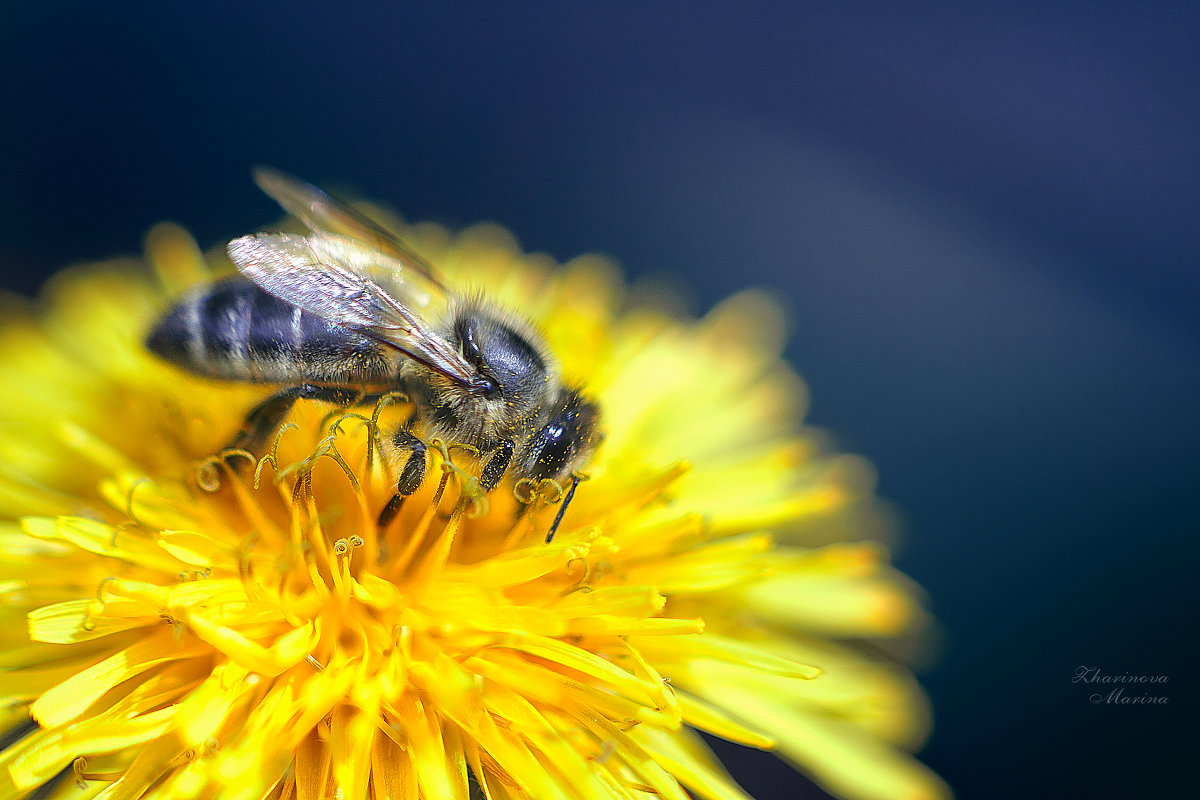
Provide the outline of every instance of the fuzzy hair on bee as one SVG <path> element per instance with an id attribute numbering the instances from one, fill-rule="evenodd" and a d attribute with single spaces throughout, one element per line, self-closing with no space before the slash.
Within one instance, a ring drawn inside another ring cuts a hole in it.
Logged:
<path id="1" fill-rule="evenodd" d="M 434 441 L 470 447 L 480 454 L 480 487 L 491 492 L 507 475 L 516 483 L 571 482 L 545 540 L 550 541 L 601 437 L 599 408 L 577 387 L 564 385 L 554 353 L 529 321 L 496 305 L 482 290 L 462 295 L 449 291 L 432 266 L 382 226 L 315 187 L 274 170 L 260 168 L 254 173 L 258 186 L 307 226 L 309 234 L 258 233 L 230 241 L 228 253 L 242 276 L 220 281 L 186 296 L 162 317 L 147 339 L 148 349 L 178 366 L 209 378 L 275 385 L 277 390 L 250 411 L 234 445 L 259 454 L 299 399 L 353 405 L 394 391 L 407 395 L 414 409 L 408 421 L 385 438 L 391 462 L 400 465 L 395 495 L 379 515 L 380 526 L 391 523 L 405 500 L 423 484 L 428 465 L 428 446 Z"/>
<path id="2" fill-rule="evenodd" d="M 465 391 L 460 384 L 436 372 L 430 373 L 418 362 L 408 362 L 401 366 L 401 380 L 421 394 L 417 402 L 431 410 L 428 426 L 432 437 L 468 445 L 482 452 L 489 452 L 506 439 L 521 440 L 533 432 L 527 427 L 538 418 L 541 405 L 561 390 L 557 367 L 549 349 L 531 325 L 499 307 L 479 291 L 466 296 L 453 298 L 442 335 L 446 340 L 459 343 L 462 354 L 478 373 L 491 381 L 492 387 L 479 392 Z"/>

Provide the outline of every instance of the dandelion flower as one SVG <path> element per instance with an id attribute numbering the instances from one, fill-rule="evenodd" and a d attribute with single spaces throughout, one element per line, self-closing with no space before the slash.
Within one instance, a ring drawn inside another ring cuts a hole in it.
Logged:
<path id="1" fill-rule="evenodd" d="M 403 398 L 353 410 L 301 402 L 265 454 L 221 452 L 265 389 L 202 380 L 155 359 L 142 346 L 146 331 L 179 293 L 231 268 L 221 255 L 205 257 L 177 227 L 159 226 L 147 239 L 150 269 L 120 260 L 65 272 L 50 282 L 40 307 L 6 298 L 0 344 L 0 695 L 5 748 L 0 755 L 0 800 L 42 790 L 63 797 L 516 799 L 745 798 L 696 731 L 778 753 L 836 795 L 848 798 L 946 797 L 945 784 L 907 754 L 925 735 L 924 701 L 907 671 L 853 644 L 906 634 L 922 620 L 913 591 L 872 540 L 870 472 L 860 460 L 828 453 L 813 433 L 798 426 L 805 388 L 781 360 L 775 308 L 753 292 L 732 298 L 699 321 L 682 322 L 624 302 L 614 268 L 595 256 L 561 266 L 521 252 L 505 231 L 483 225 L 456 235 L 421 224 L 403 233 L 458 286 L 481 286 L 540 325 L 565 368 L 602 406 L 606 438 L 551 544 L 543 538 L 557 507 L 547 498 L 523 515 L 510 482 L 484 498 L 472 493 L 472 469 L 452 448 L 434 456 L 429 478 L 387 527 L 375 522 L 395 486 L 394 466 L 379 453 L 374 432 L 404 418 Z"/>

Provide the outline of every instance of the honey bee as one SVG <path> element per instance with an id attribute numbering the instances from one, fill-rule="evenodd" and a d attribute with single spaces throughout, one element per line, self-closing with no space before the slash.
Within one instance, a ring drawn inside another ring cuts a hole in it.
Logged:
<path id="1" fill-rule="evenodd" d="M 259 233 L 232 240 L 227 251 L 241 275 L 216 282 L 186 296 L 160 319 L 147 338 L 150 351 L 186 370 L 215 379 L 276 385 L 277 390 L 251 410 L 234 445 L 259 454 L 298 400 L 315 400 L 349 406 L 395 391 L 407 396 L 414 408 L 408 421 L 383 439 L 400 470 L 394 495 L 379 515 L 380 527 L 387 525 L 425 478 L 431 441 L 472 447 L 480 456 L 479 487 L 490 492 L 506 476 L 538 484 L 571 480 L 545 541 L 551 541 L 599 439 L 599 408 L 576 387 L 564 384 L 550 348 L 530 323 L 502 310 L 483 295 L 459 295 L 448 289 L 430 264 L 382 226 L 315 187 L 274 170 L 258 168 L 253 175 L 259 187 L 306 226 L 309 234 Z"/>

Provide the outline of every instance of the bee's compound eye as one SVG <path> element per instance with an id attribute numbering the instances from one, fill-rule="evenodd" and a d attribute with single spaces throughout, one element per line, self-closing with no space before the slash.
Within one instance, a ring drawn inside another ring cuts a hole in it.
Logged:
<path id="1" fill-rule="evenodd" d="M 459 339 L 463 356 L 471 364 L 479 367 L 482 363 L 482 354 L 476 338 L 476 324 L 474 319 L 465 316 L 458 319 L 455 324 L 455 331 Z"/>
<path id="2" fill-rule="evenodd" d="M 572 452 L 572 427 L 562 424 L 562 420 L 556 420 L 545 426 L 536 436 L 531 449 L 535 459 L 532 469 L 532 477 L 536 480 L 551 479 L 559 475 L 563 468 L 567 464 Z"/>

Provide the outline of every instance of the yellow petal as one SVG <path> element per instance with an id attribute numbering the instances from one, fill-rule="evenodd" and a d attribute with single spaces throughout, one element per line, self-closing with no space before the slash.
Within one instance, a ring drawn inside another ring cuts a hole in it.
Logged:
<path id="1" fill-rule="evenodd" d="M 44 726 L 51 727 L 63 724 L 79 716 L 95 701 L 119 683 L 167 662 L 196 657 L 205 651 L 203 645 L 178 643 L 170 630 L 163 630 L 124 649 L 95 665 L 79 672 L 42 695 L 31 707 L 30 714 Z"/>

